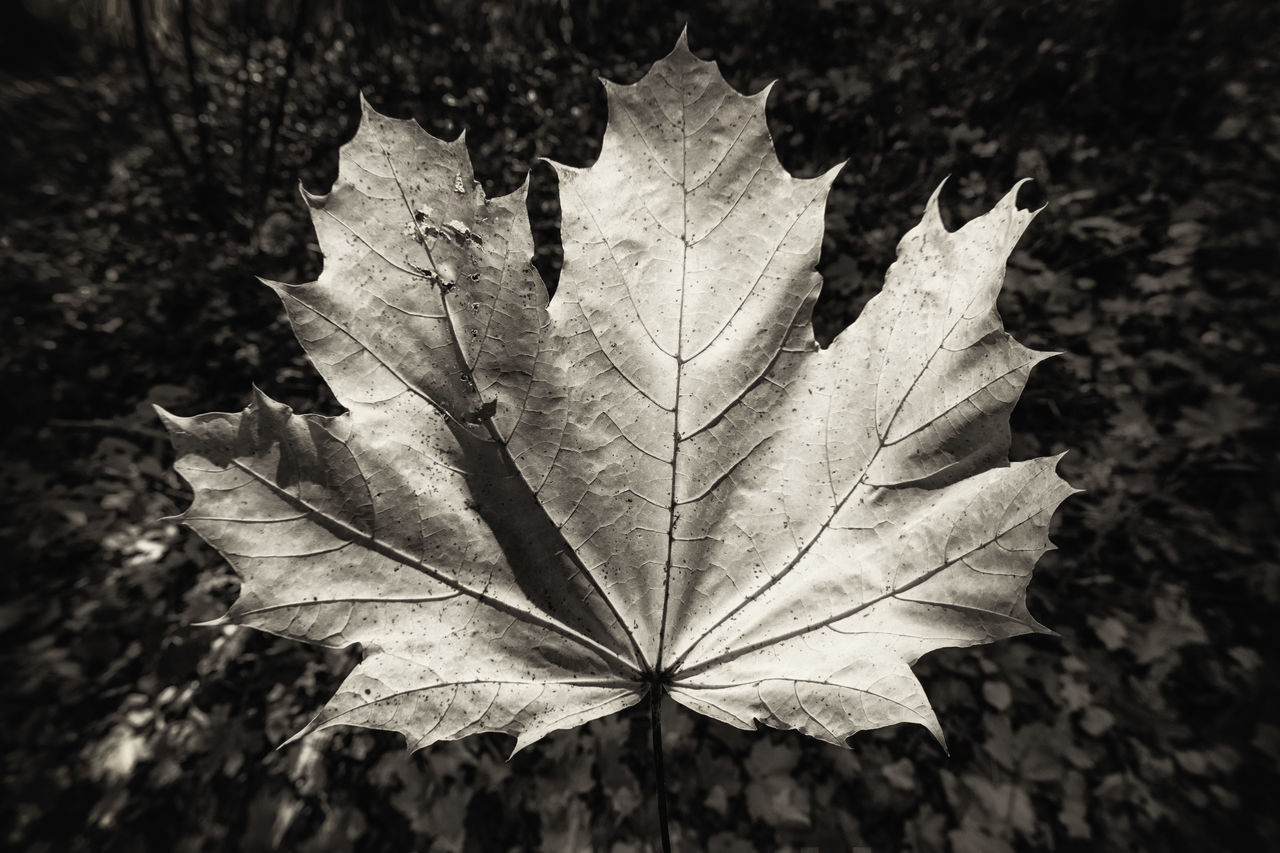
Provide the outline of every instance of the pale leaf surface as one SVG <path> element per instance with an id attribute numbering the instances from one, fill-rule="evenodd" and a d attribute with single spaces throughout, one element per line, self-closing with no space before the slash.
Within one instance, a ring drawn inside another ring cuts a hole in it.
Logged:
<path id="1" fill-rule="evenodd" d="M 328 195 L 306 195 L 326 264 L 318 281 L 301 285 L 273 284 L 308 355 L 348 412 L 334 419 L 297 414 L 259 393 L 242 413 L 165 418 L 195 500 L 183 519 L 230 560 L 244 584 L 225 621 L 331 647 L 361 643 L 365 657 L 306 731 L 343 723 L 401 731 L 413 748 L 486 730 L 512 734 L 518 746 L 635 703 L 658 683 L 685 706 L 734 725 L 789 727 L 837 744 L 856 731 L 909 721 L 942 732 L 911 666 L 923 653 L 1044 630 L 1027 611 L 1024 594 L 1056 507 L 1072 490 L 1055 474 L 1056 456 L 1009 464 L 1009 414 L 1040 354 L 1006 335 L 995 306 L 1008 256 L 1034 214 L 1016 207 L 1016 187 L 991 212 L 949 233 L 931 197 L 921 223 L 905 236 L 882 291 L 828 349 L 818 348 L 811 327 L 826 197 L 836 173 L 796 180 L 779 165 L 765 121 L 765 91 L 746 97 L 727 86 L 714 64 L 693 57 L 683 40 L 636 85 L 607 85 L 610 116 L 599 160 L 586 169 L 558 165 L 565 265 L 554 301 L 534 271 L 524 191 L 489 200 L 475 181 L 463 139 L 446 142 L 368 107 Z"/>

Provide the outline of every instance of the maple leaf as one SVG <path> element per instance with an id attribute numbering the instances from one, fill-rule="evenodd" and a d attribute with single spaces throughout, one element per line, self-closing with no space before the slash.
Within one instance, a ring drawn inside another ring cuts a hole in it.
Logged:
<path id="1" fill-rule="evenodd" d="M 554 301 L 534 270 L 524 190 L 489 200 L 475 181 L 463 138 L 448 143 L 364 106 L 359 132 L 341 149 L 339 177 L 327 196 L 305 194 L 326 262 L 318 281 L 300 285 L 273 284 L 307 353 L 347 412 L 335 418 L 301 415 L 257 392 L 244 412 L 180 418 L 161 411 L 195 499 L 182 519 L 230 560 L 244 584 L 224 621 L 330 647 L 361 643 L 365 657 L 303 733 L 343 723 L 401 731 L 412 748 L 485 730 L 515 735 L 517 750 L 547 733 L 623 709 L 660 688 L 689 708 L 744 729 L 760 722 L 842 744 L 853 732 L 908 721 L 942 732 L 911 666 L 925 652 L 1044 630 L 1025 609 L 1025 589 L 1055 508 L 1072 490 L 1054 473 L 1058 456 L 1009 464 L 1009 413 L 1040 354 L 1006 335 L 994 305 L 1008 254 L 1034 214 L 1015 205 L 1016 187 L 990 212 L 949 233 L 940 220 L 936 192 L 900 247 L 882 291 L 826 350 L 811 332 L 825 200 L 836 172 L 796 180 L 778 163 L 764 119 L 767 90 L 744 97 L 688 50 L 684 39 L 636 85 L 606 84 L 610 116 L 599 160 L 588 169 L 558 165 L 565 264 Z"/>

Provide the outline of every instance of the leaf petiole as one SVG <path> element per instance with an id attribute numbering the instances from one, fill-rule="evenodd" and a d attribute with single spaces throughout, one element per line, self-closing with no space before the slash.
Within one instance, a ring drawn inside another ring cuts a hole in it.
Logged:
<path id="1" fill-rule="evenodd" d="M 650 722 L 656 781 L 656 793 L 658 801 L 659 827 L 663 853 L 671 853 L 671 844 L 669 832 L 668 807 L 663 758 L 661 727 L 661 701 L 663 688 L 660 683 L 652 683 L 649 688 L 650 702 Z"/>

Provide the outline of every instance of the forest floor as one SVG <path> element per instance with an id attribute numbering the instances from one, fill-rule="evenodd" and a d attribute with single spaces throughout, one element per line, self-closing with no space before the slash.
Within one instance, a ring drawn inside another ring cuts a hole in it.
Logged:
<path id="1" fill-rule="evenodd" d="M 1280 14 L 1259 3 L 906 3 L 724 4 L 687 16 L 667 5 L 439 2 L 440 13 L 353 27 L 333 12 L 292 23 L 214 3 L 195 30 L 199 98 L 189 90 L 180 39 L 158 28 L 150 48 L 182 157 L 163 129 L 123 27 L 119 50 L 75 19 L 47 21 L 0 77 L 0 117 L 10 132 L 0 171 L 0 320 L 8 437 L 0 450 L 4 744 L 0 830 L 12 849 L 120 851 L 653 850 L 656 817 L 644 714 L 632 711 L 551 736 L 507 762 L 508 741 L 486 734 L 407 756 L 397 735 L 342 729 L 275 750 L 322 705 L 359 653 L 309 648 L 243 629 L 198 627 L 233 601 L 238 581 L 214 551 L 169 519 L 189 501 L 151 403 L 185 414 L 242 409 L 253 383 L 300 411 L 334 412 L 334 403 L 302 355 L 272 294 L 253 278 L 310 281 L 320 261 L 297 183 L 322 191 L 335 177 L 337 147 L 353 134 L 360 91 L 380 110 L 451 138 L 462 128 L 488 194 L 512 191 L 529 171 L 539 269 L 553 286 L 559 265 L 555 178 L 538 156 L 581 166 L 596 157 L 606 114 L 597 75 L 629 84 L 669 49 L 687 19 L 692 48 L 746 92 L 777 78 L 768 106 L 782 163 L 804 177 L 849 160 L 830 195 L 816 326 L 829 341 L 877 290 L 897 244 L 945 175 L 944 207 L 952 227 L 988 209 L 1019 177 L 1035 177 L 1048 203 L 1012 257 L 1000 305 L 1006 327 L 1027 346 L 1064 353 L 1036 369 L 1014 417 L 1014 459 L 1070 450 L 1059 470 L 1086 493 L 1067 501 L 1031 588 L 1030 611 L 1060 634 L 928 655 L 917 667 L 949 738 L 949 756 L 919 727 L 856 735 L 850 752 L 779 731 L 739 732 L 671 706 L 665 732 L 674 832 L 684 850 L 1259 850 L 1280 845 L 1274 797 L 1280 754 L 1274 627 L 1280 619 L 1280 459 L 1277 454 L 1280 119 L 1275 112 Z"/>

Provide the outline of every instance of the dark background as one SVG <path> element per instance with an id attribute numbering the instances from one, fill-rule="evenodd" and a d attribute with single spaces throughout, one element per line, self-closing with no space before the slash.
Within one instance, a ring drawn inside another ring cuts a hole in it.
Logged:
<path id="1" fill-rule="evenodd" d="M 668 3 L 277 0 L 6 3 L 1 28 L 0 364 L 6 433 L 0 465 L 4 558 L 1 842 L 22 850 L 652 850 L 656 838 L 646 721 L 634 711 L 549 737 L 506 764 L 506 739 L 481 735 L 405 757 L 398 735 L 346 729 L 274 752 L 325 700 L 355 659 L 248 631 L 195 627 L 233 600 L 237 581 L 215 552 L 166 519 L 188 502 L 149 402 L 186 414 L 243 407 L 252 382 L 303 412 L 334 409 L 283 321 L 277 299 L 252 276 L 309 281 L 321 264 L 297 183 L 323 191 L 358 118 L 357 96 L 450 138 L 465 126 L 477 171 L 491 196 L 512 190 L 531 167 L 539 267 L 554 284 L 558 260 L 555 179 L 540 155 L 580 166 L 595 158 L 605 117 L 599 76 L 632 83 L 689 22 L 691 47 L 749 92 L 776 78 L 769 119 L 784 166 L 806 177 L 848 158 L 828 205 L 817 325 L 825 341 L 857 315 L 936 184 L 950 173 L 942 204 L 953 226 L 988 209 L 1018 177 L 1033 176 L 1049 202 L 1013 255 L 1000 305 L 1008 329 L 1029 346 L 1065 352 L 1036 371 L 1014 418 L 1016 459 L 1071 449 L 1060 470 L 1087 493 L 1067 501 L 1031 591 L 1031 612 L 1062 634 L 930 655 L 918 666 L 952 746 L 949 757 L 918 727 L 859 734 L 850 753 L 785 732 L 740 733 L 672 706 L 665 721 L 674 829 L 684 850 L 1219 850 L 1258 850 L 1280 843 L 1274 800 L 1280 751 L 1273 627 L 1280 613 L 1277 513 L 1277 309 L 1280 7 L 1264 2 L 725 2 L 689 10 Z"/>

